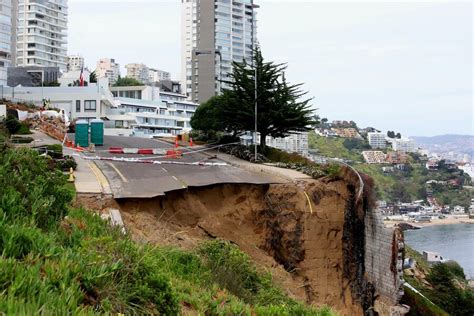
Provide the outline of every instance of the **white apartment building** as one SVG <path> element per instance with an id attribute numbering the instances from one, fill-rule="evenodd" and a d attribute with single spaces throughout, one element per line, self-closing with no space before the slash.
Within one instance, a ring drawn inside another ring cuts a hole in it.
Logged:
<path id="1" fill-rule="evenodd" d="M 18 4 L 17 0 L 2 0 L 0 7 L 0 85 L 4 86 L 7 85 L 7 68 L 15 65 L 16 43 L 17 14 Z"/>
<path id="2" fill-rule="evenodd" d="M 18 87 L 12 88 L 8 87 L 4 87 L 3 91 L 6 98 L 15 101 L 30 102 L 39 107 L 43 104 L 43 100 L 48 100 L 52 108 L 64 109 L 71 119 L 81 119 L 89 121 L 96 118 L 101 118 L 105 116 L 105 109 L 108 107 L 115 107 L 117 105 L 108 87 L 108 81 L 102 78 L 98 83 L 83 87 Z"/>
<path id="3" fill-rule="evenodd" d="M 308 157 L 308 132 L 297 132 L 299 133 L 292 134 L 286 137 L 282 138 L 274 138 L 270 136 L 266 136 L 266 144 L 270 147 L 276 148 L 286 152 L 292 153 L 296 153 L 304 157 Z"/>
<path id="4" fill-rule="evenodd" d="M 131 134 L 135 136 L 149 137 L 179 135 L 191 131 L 190 120 L 198 105 L 186 100 L 186 96 L 180 94 L 160 91 L 158 87 L 144 86 L 132 86 L 130 87 L 111 87 L 111 91 L 115 98 L 120 104 L 119 108 L 109 110 L 106 114 L 106 128 L 132 128 Z M 134 121 L 129 121 L 131 116 Z"/>
<path id="5" fill-rule="evenodd" d="M 108 79 L 110 84 L 114 84 L 116 82 L 120 75 L 120 68 L 119 64 L 115 62 L 115 59 L 109 58 L 102 58 L 97 62 L 96 73 L 97 78 L 106 78 Z"/>
<path id="6" fill-rule="evenodd" d="M 84 57 L 77 55 L 71 55 L 73 56 L 68 56 L 68 60 L 67 71 L 81 71 L 84 67 Z"/>
<path id="7" fill-rule="evenodd" d="M 18 0 L 18 23 L 17 46 L 17 66 L 49 66 L 58 67 L 65 72 L 68 62 L 67 53 L 67 25 L 68 11 L 67 0 Z"/>
<path id="8" fill-rule="evenodd" d="M 386 148 L 386 137 L 384 133 L 374 132 L 369 132 L 368 135 L 368 141 L 371 148 L 378 149 L 376 148 L 382 149 Z"/>
<path id="9" fill-rule="evenodd" d="M 150 83 L 153 83 L 166 80 L 171 80 L 171 75 L 169 72 L 161 70 L 150 68 L 148 68 L 149 80 Z"/>
<path id="10" fill-rule="evenodd" d="M 135 63 L 131 63 L 126 65 L 125 66 L 125 67 L 127 71 L 127 77 L 132 78 L 141 82 L 146 85 L 149 81 L 149 70 L 147 66 L 143 64 Z"/>
<path id="11" fill-rule="evenodd" d="M 246 60 L 251 64 L 252 50 L 256 43 L 256 6 L 253 0 L 220 0 L 212 1 L 182 0 L 182 52 L 181 79 L 184 90 L 188 97 L 195 102 L 200 103 L 219 93 L 222 88 L 228 88 L 228 84 L 220 83 L 220 80 L 229 80 L 229 75 L 232 71 L 232 61 L 240 62 Z"/>
<path id="12" fill-rule="evenodd" d="M 392 142 L 392 149 L 396 151 L 409 153 L 416 152 L 417 150 L 415 141 L 410 139 L 404 138 L 400 138 L 402 139 L 394 139 Z"/>

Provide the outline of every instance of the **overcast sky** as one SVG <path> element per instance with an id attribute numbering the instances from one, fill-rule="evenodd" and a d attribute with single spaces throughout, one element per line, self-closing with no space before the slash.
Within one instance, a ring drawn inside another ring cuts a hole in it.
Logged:
<path id="1" fill-rule="evenodd" d="M 258 12 L 258 36 L 265 59 L 288 63 L 287 79 L 293 83 L 304 82 L 310 96 L 315 98 L 313 103 L 319 114 L 331 120 L 337 119 L 354 120 L 361 126 L 372 126 L 384 130 L 396 130 L 407 136 L 429 136 L 449 133 L 456 134 L 474 134 L 474 112 L 472 95 L 473 83 L 472 78 L 473 8 L 471 2 L 387 2 L 283 1 L 261 0 Z M 180 79 L 180 0 L 117 1 L 101 0 L 70 0 L 69 13 L 69 54 L 79 54 L 85 57 L 87 65 L 94 69 L 97 58 L 114 57 L 122 67 L 127 63 L 138 62 L 171 72 L 173 78 Z"/>

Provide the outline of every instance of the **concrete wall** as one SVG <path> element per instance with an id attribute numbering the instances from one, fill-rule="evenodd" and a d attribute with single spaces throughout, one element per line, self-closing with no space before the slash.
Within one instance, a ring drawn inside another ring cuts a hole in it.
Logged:
<path id="1" fill-rule="evenodd" d="M 378 297 L 374 305 L 375 310 L 381 315 L 402 315 L 404 311 L 397 306 L 403 294 L 403 269 L 402 271 L 404 245 L 402 232 L 397 229 L 391 228 L 386 228 L 383 223 L 381 215 L 375 210 L 370 210 L 365 216 L 365 268 L 368 279 L 375 286 L 375 297 Z"/>

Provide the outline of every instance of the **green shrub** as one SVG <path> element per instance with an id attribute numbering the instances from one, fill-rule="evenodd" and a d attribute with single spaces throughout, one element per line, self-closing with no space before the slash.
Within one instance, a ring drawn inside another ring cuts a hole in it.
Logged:
<path id="1" fill-rule="evenodd" d="M 464 271 L 457 264 L 449 263 L 441 263 L 433 266 L 427 278 L 428 282 L 434 287 L 428 291 L 429 298 L 436 304 L 452 315 L 461 315 L 472 316 L 474 313 L 474 293 L 470 288 L 464 289 L 462 286 L 466 287 L 466 281 L 464 278 L 460 278 L 460 275 L 464 276 Z"/>
<path id="2" fill-rule="evenodd" d="M 20 127 L 18 131 L 17 130 L 16 134 L 23 135 L 28 135 L 33 133 L 30 130 L 29 126 L 25 123 L 20 123 Z"/>
<path id="3" fill-rule="evenodd" d="M 17 118 L 11 115 L 8 115 L 5 121 L 5 125 L 10 135 L 16 134 L 20 129 L 21 128 L 21 124 Z"/>
<path id="4" fill-rule="evenodd" d="M 407 316 L 416 316 L 420 315 L 427 316 L 448 316 L 448 314 L 440 308 L 409 288 L 405 287 L 404 291 L 404 295 L 402 299 L 401 303 L 410 306 L 410 310 Z"/>
<path id="5" fill-rule="evenodd" d="M 72 199 L 72 195 L 70 191 L 63 186 L 66 184 L 66 178 L 61 172 L 53 170 L 49 170 L 45 159 L 36 152 L 28 149 L 7 149 L 5 150 L 0 150 L 0 216 L 3 216 L 10 220 L 16 220 L 22 222 L 29 221 L 41 228 L 45 228 L 55 224 L 66 214 L 68 206 Z"/>
<path id="6" fill-rule="evenodd" d="M 262 286 L 263 278 L 257 273 L 256 269 L 251 263 L 249 257 L 235 246 L 228 242 L 220 241 L 205 242 L 200 248 L 199 252 L 205 259 L 212 272 L 213 279 L 216 283 L 225 288 L 238 297 L 242 298 L 245 302 L 252 303 L 255 299 Z"/>

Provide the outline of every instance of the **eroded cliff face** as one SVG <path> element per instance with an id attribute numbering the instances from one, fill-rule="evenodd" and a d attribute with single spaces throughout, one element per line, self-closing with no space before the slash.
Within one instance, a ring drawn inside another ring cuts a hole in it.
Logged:
<path id="1" fill-rule="evenodd" d="M 232 241 L 251 256 L 257 264 L 272 272 L 277 283 L 292 296 L 309 304 L 331 306 L 343 315 L 364 315 L 364 311 L 373 311 L 374 303 L 382 298 L 388 308 L 380 314 L 390 314 L 390 306 L 397 302 L 395 296 L 385 299 L 386 293 L 378 290 L 377 275 L 371 270 L 379 263 L 371 260 L 372 268 L 366 266 L 366 249 L 371 240 L 367 240 L 365 232 L 367 213 L 371 211 L 369 188 L 359 195 L 358 180 L 346 173 L 339 179 L 328 179 L 305 181 L 294 184 L 264 185 L 219 185 L 203 188 L 190 188 L 185 191 L 173 192 L 165 196 L 147 200 L 143 199 L 118 201 L 126 227 L 131 232 L 134 239 L 163 245 L 170 244 L 191 248 L 205 238 L 220 238 Z M 381 258 L 388 257 L 387 262 L 392 262 L 392 252 L 378 254 Z M 388 285 L 389 291 L 394 286 Z"/>

